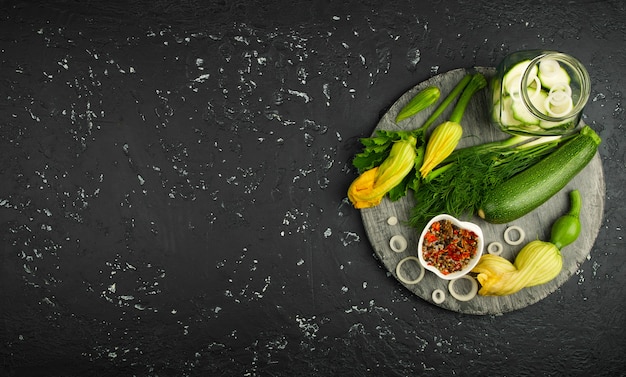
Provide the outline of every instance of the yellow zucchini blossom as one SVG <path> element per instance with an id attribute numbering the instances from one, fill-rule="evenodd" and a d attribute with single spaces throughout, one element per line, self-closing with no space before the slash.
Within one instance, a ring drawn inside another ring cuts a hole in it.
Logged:
<path id="1" fill-rule="evenodd" d="M 491 295 L 498 296 L 513 294 L 524 288 L 547 283 L 556 277 L 562 269 L 562 257 L 559 249 L 552 243 L 538 240 L 534 240 L 523 247 L 518 254 L 513 263 L 502 257 L 490 254 L 484 254 L 472 271 L 478 274 L 477 279 L 482 286 L 478 293 L 485 296 Z"/>
<path id="2" fill-rule="evenodd" d="M 364 172 L 355 179 L 350 186 L 348 192 L 348 197 L 354 207 L 358 209 L 374 207 L 380 203 L 384 195 L 378 195 L 375 191 L 375 183 L 379 167 L 375 167 Z"/>
<path id="3" fill-rule="evenodd" d="M 463 132 L 461 122 L 463 115 L 470 100 L 474 94 L 486 86 L 486 80 L 484 76 L 479 73 L 469 75 L 469 81 L 463 89 L 459 99 L 447 121 L 437 126 L 433 131 L 427 144 L 423 163 L 419 171 L 423 179 L 439 164 L 453 152 L 459 142 Z"/>
<path id="4" fill-rule="evenodd" d="M 433 131 L 427 144 L 423 163 L 419 171 L 422 177 L 426 177 L 433 169 L 452 153 L 460 141 L 463 131 L 461 126 L 458 122 L 447 121 L 437 126 Z"/>
<path id="5" fill-rule="evenodd" d="M 411 136 L 406 140 L 399 140 L 395 142 L 391 149 L 388 157 L 378 166 L 368 170 L 359 175 L 352 183 L 348 190 L 348 197 L 354 207 L 358 209 L 374 207 L 380 203 L 382 199 L 389 191 L 402 182 L 405 177 L 409 174 L 414 167 L 417 154 L 415 148 L 416 142 L 416 138 Z"/>

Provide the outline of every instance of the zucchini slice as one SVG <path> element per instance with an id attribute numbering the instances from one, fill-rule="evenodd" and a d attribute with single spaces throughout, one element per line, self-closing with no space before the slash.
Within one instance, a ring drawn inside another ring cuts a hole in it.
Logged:
<path id="1" fill-rule="evenodd" d="M 540 123 L 540 119 L 538 118 L 530 112 L 525 105 L 521 100 L 512 100 L 512 108 L 513 116 L 518 120 L 526 124 L 531 124 L 536 125 Z M 545 91 L 541 90 L 536 92 L 530 99 L 530 100 L 533 105 L 540 113 L 545 114 L 547 113 L 546 102 L 548 98 L 548 94 Z"/>
<path id="2" fill-rule="evenodd" d="M 518 63 L 513 66 L 504 74 L 503 79 L 503 88 L 506 93 L 512 94 L 519 93 L 521 86 L 521 81 L 524 73 L 530 64 L 530 60 L 525 60 Z M 537 66 L 533 66 L 529 77 L 533 77 L 537 76 L 538 69 Z"/>
<path id="3" fill-rule="evenodd" d="M 497 108 L 494 109 L 494 113 L 499 114 L 500 118 L 500 123 L 507 126 L 515 126 L 524 124 L 520 120 L 516 119 L 513 112 L 513 100 L 511 96 L 507 96 L 502 98 L 501 102 L 502 102 L 500 107 L 500 103 L 496 104 Z"/>
<path id="4" fill-rule="evenodd" d="M 525 104 L 520 100 L 513 100 L 511 106 L 512 116 L 521 123 L 534 125 L 539 124 L 539 119 L 536 117 L 527 109 Z"/>

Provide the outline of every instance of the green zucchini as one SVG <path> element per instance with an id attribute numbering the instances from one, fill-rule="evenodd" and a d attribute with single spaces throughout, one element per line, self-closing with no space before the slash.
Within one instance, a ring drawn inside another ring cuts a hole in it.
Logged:
<path id="1" fill-rule="evenodd" d="M 588 164 L 595 155 L 602 139 L 588 126 L 584 126 L 579 133 L 545 158 L 496 187 L 486 194 L 478 211 L 479 216 L 490 223 L 501 224 L 515 220 L 531 212 L 549 199 L 558 192 Z"/>

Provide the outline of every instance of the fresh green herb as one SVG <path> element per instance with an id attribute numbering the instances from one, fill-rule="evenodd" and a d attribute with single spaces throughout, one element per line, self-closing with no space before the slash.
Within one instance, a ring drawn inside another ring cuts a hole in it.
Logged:
<path id="1" fill-rule="evenodd" d="M 376 130 L 375 136 L 367 138 L 361 138 L 360 141 L 363 146 L 362 152 L 356 154 L 352 161 L 354 167 L 361 173 L 380 165 L 388 156 L 393 144 L 398 141 L 406 141 L 413 137 L 418 140 L 423 139 L 423 131 L 419 129 L 411 131 L 398 131 Z"/>

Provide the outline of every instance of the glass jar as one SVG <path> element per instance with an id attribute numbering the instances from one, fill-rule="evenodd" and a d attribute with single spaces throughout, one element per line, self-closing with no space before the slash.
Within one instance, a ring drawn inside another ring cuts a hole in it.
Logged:
<path id="1" fill-rule="evenodd" d="M 490 84 L 492 102 L 491 111 L 491 121 L 503 131 L 512 134 L 535 136 L 562 135 L 574 131 L 580 123 L 582 111 L 588 100 L 590 93 L 590 80 L 587 70 L 578 60 L 569 55 L 555 51 L 530 50 L 516 52 L 506 56 L 496 69 L 496 73 Z"/>

